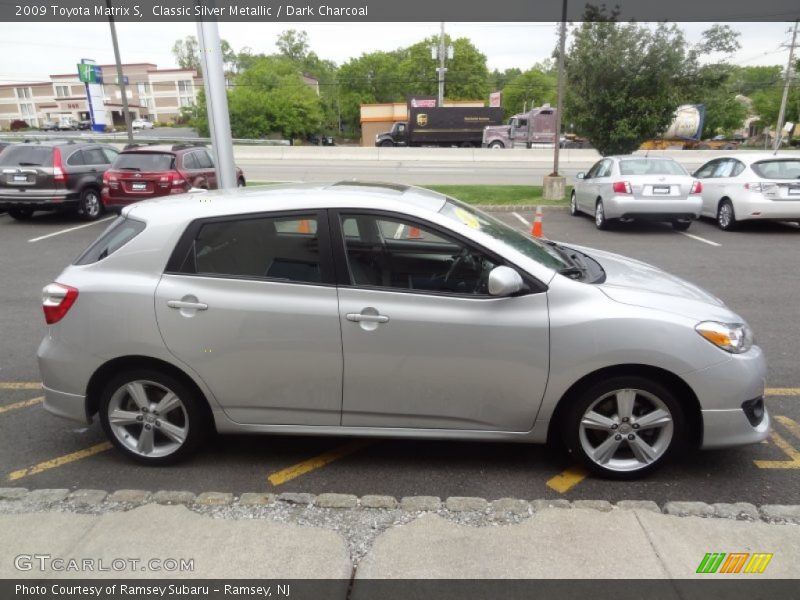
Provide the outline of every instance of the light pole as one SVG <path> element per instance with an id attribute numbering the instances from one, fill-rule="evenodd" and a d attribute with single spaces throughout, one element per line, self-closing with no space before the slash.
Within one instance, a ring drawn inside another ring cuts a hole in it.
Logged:
<path id="1" fill-rule="evenodd" d="M 444 90 L 445 74 L 446 70 L 445 65 L 446 52 L 445 45 L 445 26 L 444 22 L 441 22 L 438 56 L 439 60 L 439 68 L 437 69 L 438 75 L 438 101 L 437 106 L 443 106 L 444 100 Z"/>
<path id="2" fill-rule="evenodd" d="M 554 162 L 553 173 L 543 178 L 543 198 L 547 200 L 562 200 L 565 196 L 565 178 L 559 174 L 560 131 L 563 106 L 564 84 L 564 68 L 566 40 L 567 10 L 567 0 L 562 0 L 562 17 L 560 26 L 558 66 L 558 79 L 556 119 L 554 137 Z"/>
<path id="3" fill-rule="evenodd" d="M 126 129 L 129 143 L 133 143 L 133 135 L 127 95 L 122 68 L 113 12 L 111 9 L 111 0 L 106 0 L 106 5 L 108 9 L 109 17 L 109 22 L 114 53 L 115 57 L 117 78 L 121 93 L 121 98 Z"/>
<path id="4" fill-rule="evenodd" d="M 795 48 L 798 30 L 798 21 L 795 21 L 791 45 L 789 48 L 789 56 L 785 74 L 785 80 L 783 94 L 776 129 L 776 137 L 774 150 L 777 151 L 783 137 L 782 132 L 785 116 L 788 97 L 792 76 L 794 50 Z"/>

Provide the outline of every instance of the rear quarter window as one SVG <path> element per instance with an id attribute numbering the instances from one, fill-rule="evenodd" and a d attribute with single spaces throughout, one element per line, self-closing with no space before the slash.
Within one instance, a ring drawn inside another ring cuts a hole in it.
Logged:
<path id="1" fill-rule="evenodd" d="M 74 262 L 75 265 L 85 265 L 94 263 L 99 261 L 114 253 L 144 230 L 147 225 L 143 222 L 123 217 L 118 217 Z"/>

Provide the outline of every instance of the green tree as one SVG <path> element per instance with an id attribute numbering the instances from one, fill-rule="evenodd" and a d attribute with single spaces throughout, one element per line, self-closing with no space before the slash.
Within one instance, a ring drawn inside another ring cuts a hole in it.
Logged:
<path id="1" fill-rule="evenodd" d="M 183 39 L 179 39 L 174 43 L 171 51 L 179 67 L 183 69 L 192 69 L 202 74 L 200 59 L 199 45 L 196 37 L 191 35 Z M 227 41 L 223 39 L 221 42 L 221 47 L 224 67 L 226 71 L 232 70 L 237 62 L 237 56 Z"/>
<path id="2" fill-rule="evenodd" d="M 502 101 L 505 115 L 509 116 L 522 112 L 525 107 L 529 109 L 533 106 L 539 106 L 546 103 L 555 104 L 556 98 L 557 76 L 552 73 L 545 73 L 535 67 L 512 79 L 503 89 Z"/>
<path id="3" fill-rule="evenodd" d="M 281 55 L 286 57 L 295 62 L 302 61 L 307 56 L 309 49 L 308 37 L 307 32 L 290 29 L 282 32 L 278 37 L 276 44 Z"/>
<path id="4" fill-rule="evenodd" d="M 567 75 L 566 117 L 602 154 L 629 153 L 638 148 L 644 140 L 656 137 L 667 128 L 678 105 L 697 95 L 698 90 L 709 91 L 709 86 L 720 86 L 721 74 L 718 70 L 701 68 L 700 57 L 715 52 L 727 53 L 736 45 L 735 32 L 725 27 L 713 27 L 705 33 L 701 42 L 693 47 L 688 45 L 682 32 L 677 26 L 664 23 L 652 26 L 633 23 L 621 24 L 614 21 L 616 14 L 606 15 L 595 12 L 575 30 L 570 48 L 565 60 Z"/>

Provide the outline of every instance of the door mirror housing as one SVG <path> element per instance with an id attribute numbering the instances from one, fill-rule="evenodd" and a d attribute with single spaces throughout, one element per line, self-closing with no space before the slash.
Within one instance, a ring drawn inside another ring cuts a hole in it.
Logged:
<path id="1" fill-rule="evenodd" d="M 490 295 L 500 297 L 509 296 L 518 292 L 524 288 L 524 282 L 518 271 L 506 266 L 497 266 L 489 273 L 488 284 L 488 290 Z"/>
<path id="2" fill-rule="evenodd" d="M 585 179 L 585 174 L 584 172 L 580 172 L 575 176 L 580 180 Z"/>

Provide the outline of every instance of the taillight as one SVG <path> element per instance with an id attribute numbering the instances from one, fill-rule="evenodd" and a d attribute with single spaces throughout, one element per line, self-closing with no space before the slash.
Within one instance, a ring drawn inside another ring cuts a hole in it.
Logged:
<path id="1" fill-rule="evenodd" d="M 67 178 L 63 168 L 62 158 L 60 149 L 56 147 L 53 150 L 53 178 L 55 183 L 66 183 Z"/>
<path id="2" fill-rule="evenodd" d="M 177 171 L 173 171 L 159 178 L 159 186 L 164 189 L 171 188 L 169 193 L 182 193 L 186 191 L 187 187 L 187 180 Z"/>
<path id="3" fill-rule="evenodd" d="M 699 180 L 695 180 L 692 185 L 691 189 L 690 194 L 698 194 L 702 193 L 702 184 Z"/>
<path id="4" fill-rule="evenodd" d="M 51 283 L 44 288 L 42 294 L 42 302 L 44 314 L 47 324 L 54 324 L 61 320 L 67 313 L 74 303 L 79 293 L 77 288 L 57 283 Z"/>
<path id="5" fill-rule="evenodd" d="M 117 176 L 111 173 L 111 171 L 106 171 L 103 176 L 103 183 L 112 189 L 119 189 L 119 182 Z"/>
<path id="6" fill-rule="evenodd" d="M 767 193 L 774 193 L 777 188 L 777 184 L 773 182 L 755 182 L 751 183 L 745 183 L 744 186 L 745 189 L 752 192 Z"/>
<path id="7" fill-rule="evenodd" d="M 632 194 L 632 189 L 630 183 L 626 181 L 619 181 L 613 183 L 613 189 L 614 193 L 623 194 Z"/>

